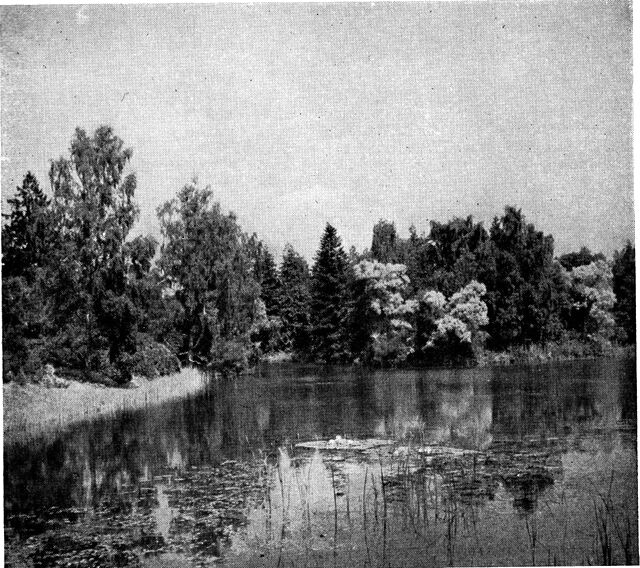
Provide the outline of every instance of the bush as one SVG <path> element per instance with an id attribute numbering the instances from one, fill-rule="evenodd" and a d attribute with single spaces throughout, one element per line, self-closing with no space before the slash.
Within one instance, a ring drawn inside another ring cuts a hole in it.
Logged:
<path id="1" fill-rule="evenodd" d="M 249 366 L 249 359 L 251 355 L 251 348 L 247 341 L 238 338 L 230 340 L 221 340 L 216 343 L 212 349 L 212 360 L 211 367 L 224 373 L 239 373 L 244 370 Z"/>
<path id="2" fill-rule="evenodd" d="M 180 368 L 180 363 L 177 357 L 167 346 L 149 339 L 145 338 L 139 346 L 137 352 L 133 356 L 132 373 L 147 378 L 154 378 L 161 376 L 179 372 Z"/>

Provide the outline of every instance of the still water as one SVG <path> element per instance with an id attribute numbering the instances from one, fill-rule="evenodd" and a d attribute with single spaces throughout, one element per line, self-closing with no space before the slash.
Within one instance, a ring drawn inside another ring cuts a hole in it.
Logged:
<path id="1" fill-rule="evenodd" d="M 5 448 L 5 565 L 64 566 L 385 566 L 610 564 L 638 563 L 636 405 L 636 361 L 603 359 L 533 366 L 472 369 L 368 371 L 273 365 L 254 375 L 231 379 L 211 377 L 198 394 L 177 401 L 95 420 Z M 304 449 L 298 443 L 334 439 L 330 449 Z M 343 440 L 375 440 L 361 447 Z"/>

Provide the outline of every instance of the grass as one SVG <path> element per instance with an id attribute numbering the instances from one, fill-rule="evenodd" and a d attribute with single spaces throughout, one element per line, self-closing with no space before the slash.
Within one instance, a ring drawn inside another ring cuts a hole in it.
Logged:
<path id="1" fill-rule="evenodd" d="M 19 441 L 87 419 L 110 414 L 125 409 L 136 409 L 178 398 L 197 391 L 203 386 L 207 376 L 195 368 L 188 367 L 175 374 L 152 380 L 138 379 L 138 388 L 103 387 L 99 385 L 72 381 L 67 389 L 51 388 L 33 384 L 21 385 L 10 383 L 3 385 L 3 428 L 5 445 Z"/>

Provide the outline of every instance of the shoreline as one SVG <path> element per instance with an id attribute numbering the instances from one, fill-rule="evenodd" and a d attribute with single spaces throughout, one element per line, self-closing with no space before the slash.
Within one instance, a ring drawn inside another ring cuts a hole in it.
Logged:
<path id="1" fill-rule="evenodd" d="M 3 384 L 3 442 L 5 446 L 18 442 L 23 442 L 33 438 L 86 420 L 90 420 L 124 410 L 135 410 L 177 399 L 196 392 L 205 386 L 208 380 L 207 373 L 195 367 L 185 367 L 180 372 L 153 379 L 137 378 L 138 388 L 107 387 L 92 383 L 69 381 L 69 388 L 53 388 L 35 384 L 20 385 L 14 382 Z M 635 346 L 618 347 L 600 355 L 584 353 L 563 353 L 558 351 L 538 348 L 498 353 L 487 353 L 473 366 L 484 367 L 506 367 L 519 365 L 549 363 L 590 359 L 636 357 Z M 279 360 L 263 363 L 276 365 L 286 363 L 306 365 L 301 362 Z M 416 368 L 427 370 L 435 367 L 421 366 Z"/>
<path id="2" fill-rule="evenodd" d="M 177 399 L 200 390 L 208 380 L 207 374 L 194 367 L 185 367 L 180 372 L 150 380 L 137 378 L 139 386 L 135 388 L 109 387 L 99 386 L 95 384 L 70 381 L 68 388 L 52 388 L 34 384 L 21 385 L 9 383 L 3 385 L 3 441 L 4 445 L 27 440 L 50 431 L 54 431 L 88 419 L 92 419 L 127 409 L 137 409 Z"/>

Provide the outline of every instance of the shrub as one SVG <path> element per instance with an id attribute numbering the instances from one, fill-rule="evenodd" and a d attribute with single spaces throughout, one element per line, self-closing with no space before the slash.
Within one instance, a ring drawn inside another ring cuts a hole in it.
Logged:
<path id="1" fill-rule="evenodd" d="M 167 346 L 147 338 L 146 337 L 138 347 L 137 351 L 133 357 L 132 373 L 147 378 L 153 378 L 178 372 L 180 369 L 180 363 L 177 357 Z"/>
<path id="2" fill-rule="evenodd" d="M 236 338 L 229 340 L 218 340 L 212 349 L 212 358 L 211 367 L 224 373 L 239 373 L 244 370 L 249 366 L 249 360 L 251 353 L 251 348 L 249 343 L 241 338 Z"/>

